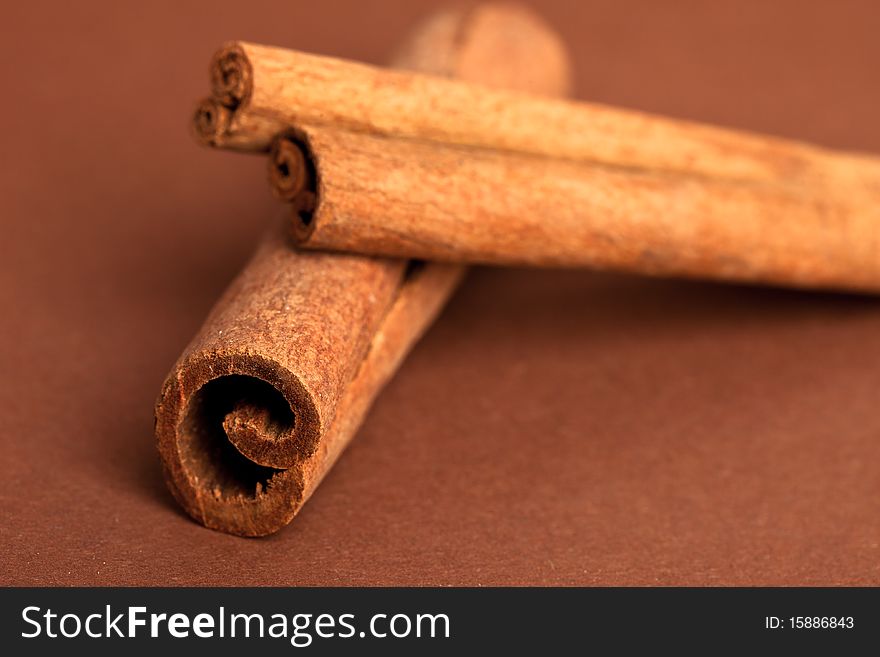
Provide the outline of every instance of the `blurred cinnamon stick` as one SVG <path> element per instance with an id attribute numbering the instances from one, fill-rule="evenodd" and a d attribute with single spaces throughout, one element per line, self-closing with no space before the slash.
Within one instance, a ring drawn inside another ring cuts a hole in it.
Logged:
<path id="1" fill-rule="evenodd" d="M 447 299 L 464 273 L 461 267 L 354 256 L 296 252 L 280 230 L 274 230 L 223 297 L 167 378 L 156 407 L 156 435 L 171 490 L 190 515 L 209 527 L 248 537 L 276 532 L 294 517 L 352 438 L 375 397 Z M 513 6 L 489 4 L 472 9 L 439 12 L 417 30 L 394 61 L 399 67 L 421 66 L 435 74 L 508 85 L 545 93 L 560 93 L 568 78 L 568 62 L 556 35 L 528 10 Z M 268 144 L 276 131 L 288 125 L 258 120 L 245 141 Z M 535 60 L 535 52 L 548 54 Z"/>
<path id="2" fill-rule="evenodd" d="M 807 287 L 880 292 L 880 194 L 871 201 L 867 194 L 695 176 L 652 170 L 637 170 L 416 140 L 380 136 L 305 125 L 293 135 L 279 137 L 272 151 L 270 175 L 276 194 L 292 202 L 295 237 L 303 247 L 454 262 L 599 268 L 634 272 Z"/>

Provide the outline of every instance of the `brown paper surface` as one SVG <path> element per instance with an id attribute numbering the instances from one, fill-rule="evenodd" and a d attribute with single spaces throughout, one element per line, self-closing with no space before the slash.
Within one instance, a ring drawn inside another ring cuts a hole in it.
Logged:
<path id="1" fill-rule="evenodd" d="M 277 204 L 266 191 L 263 160 L 218 154 L 194 146 L 186 130 L 192 101 L 204 92 L 205 63 L 218 42 L 242 38 L 377 63 L 433 2 L 322 2 L 215 4 L 93 2 L 74 6 L 22 2 L 2 23 L 4 154 L 0 179 L 0 455 L 0 583 L 11 584 L 876 584 L 880 581 L 880 367 L 880 300 L 567 272 L 477 269 L 377 402 L 356 439 L 292 526 L 268 540 L 246 540 L 209 531 L 187 519 L 165 490 L 153 441 L 152 406 L 160 381 L 251 251 Z M 580 98 L 809 140 L 835 147 L 880 152 L 878 5 L 868 1 L 742 3 L 558 2 L 538 6 L 571 45 Z"/>

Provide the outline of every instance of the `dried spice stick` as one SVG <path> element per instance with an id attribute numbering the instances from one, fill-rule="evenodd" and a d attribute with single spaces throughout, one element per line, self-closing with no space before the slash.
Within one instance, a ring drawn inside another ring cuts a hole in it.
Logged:
<path id="1" fill-rule="evenodd" d="M 863 291 L 880 291 L 880 203 L 868 203 L 865 196 L 833 195 L 828 189 L 816 194 L 784 186 L 612 167 L 415 140 L 384 137 L 304 125 L 295 136 L 280 137 L 273 150 L 270 173 L 276 192 L 292 200 L 296 239 L 305 247 L 459 262 L 604 268 L 633 272 Z"/>
<path id="2" fill-rule="evenodd" d="M 462 269 L 438 265 L 405 273 L 403 261 L 382 261 L 352 256 L 296 253 L 278 229 L 267 238 L 250 263 L 219 302 L 166 381 L 156 408 L 156 432 L 171 491 L 191 516 L 209 527 L 245 536 L 264 535 L 278 530 L 292 519 L 356 431 L 372 401 L 453 290 Z"/>
<path id="3" fill-rule="evenodd" d="M 419 32 L 403 43 L 394 59 L 395 68 L 476 83 L 492 88 L 505 88 L 549 96 L 566 96 L 570 90 L 571 78 L 567 53 L 560 40 L 547 38 L 547 31 L 527 8 L 514 4 L 502 3 L 488 3 L 467 9 L 450 9 L 439 12 L 422 26 Z M 213 95 L 198 104 L 193 119 L 193 132 L 199 142 L 205 145 L 241 151 L 267 151 L 275 135 L 284 130 L 296 117 L 288 112 L 264 111 L 258 105 L 242 101 L 243 96 L 249 96 L 253 81 L 253 67 L 234 44 L 215 54 L 210 67 Z M 283 89 L 290 81 L 287 76 L 297 72 L 278 69 L 270 62 L 261 74 L 273 89 L 266 94 L 278 96 L 269 105 L 286 102 Z M 356 96 L 342 100 L 354 112 L 360 111 L 361 100 Z M 496 65 L 505 57 L 514 57 L 518 67 Z M 324 88 L 322 92 L 337 101 L 341 98 L 336 89 Z M 443 44 L 436 48 L 424 48 L 424 43 Z"/>
<path id="4" fill-rule="evenodd" d="M 833 151 L 795 141 L 659 117 L 593 104 L 572 102 L 410 72 L 383 69 L 337 59 L 244 42 L 227 43 L 216 55 L 212 64 L 213 102 L 228 109 L 230 119 L 210 130 L 201 130 L 205 141 L 219 145 L 240 145 L 249 139 L 255 149 L 265 148 L 264 141 L 253 137 L 255 123 L 269 120 L 279 125 L 300 124 L 332 127 L 371 134 L 422 139 L 652 170 L 683 172 L 703 176 L 778 183 L 880 189 L 880 162 L 877 158 Z"/>
<path id="5" fill-rule="evenodd" d="M 296 252 L 278 225 L 218 304 L 167 378 L 156 406 L 156 434 L 169 485 L 188 514 L 211 528 L 254 537 L 277 531 L 293 518 L 355 433 L 374 398 L 447 299 L 462 275 L 462 267 L 437 264 L 424 265 L 356 256 Z M 410 39 L 394 62 L 401 66 L 425 66 L 435 73 L 508 84 L 553 94 L 567 77 L 567 63 L 557 37 L 527 10 L 503 5 L 485 5 L 469 11 L 453 10 L 437 14 Z M 534 51 L 559 54 L 544 61 L 534 61 Z"/>

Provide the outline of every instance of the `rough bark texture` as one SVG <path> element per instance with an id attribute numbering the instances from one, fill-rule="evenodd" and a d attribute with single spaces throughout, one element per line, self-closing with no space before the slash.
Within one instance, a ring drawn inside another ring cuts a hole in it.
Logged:
<path id="1" fill-rule="evenodd" d="M 867 201 L 867 195 L 832 194 L 829 190 L 813 190 L 579 163 L 503 152 L 303 126 L 300 141 L 317 173 L 317 187 L 301 193 L 318 195 L 316 201 L 294 213 L 295 235 L 305 247 L 455 262 L 601 268 L 631 272 L 863 291 L 880 291 L 880 204 Z"/>
<path id="2" fill-rule="evenodd" d="M 171 490 L 190 515 L 208 527 L 246 536 L 265 535 L 276 531 L 292 520 L 355 433 L 376 395 L 452 293 L 464 271 L 460 266 L 409 263 L 356 256 L 296 252 L 278 227 L 229 289 L 167 378 L 156 407 L 156 435 Z M 568 87 L 568 62 L 555 34 L 528 11 L 504 5 L 484 5 L 469 11 L 452 10 L 436 15 L 417 31 L 393 62 L 404 67 L 424 66 L 435 73 L 549 93 L 563 93 Z M 226 105 L 214 98 L 202 123 L 210 128 L 217 117 L 258 127 L 254 131 L 223 136 L 209 143 L 250 150 L 255 143 L 269 140 L 281 126 L 230 111 L 217 111 Z M 548 53 L 547 61 L 535 61 L 534 52 Z M 227 81 L 234 89 L 235 79 L 227 75 Z"/>

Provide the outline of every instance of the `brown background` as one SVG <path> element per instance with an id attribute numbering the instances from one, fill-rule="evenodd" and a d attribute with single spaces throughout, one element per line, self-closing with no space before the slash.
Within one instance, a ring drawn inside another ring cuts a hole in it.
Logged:
<path id="1" fill-rule="evenodd" d="M 578 272 L 476 270 L 376 404 L 358 438 L 292 526 L 267 540 L 245 540 L 208 531 L 183 517 L 164 488 L 152 438 L 152 405 L 162 379 L 221 291 L 243 264 L 276 206 L 267 191 L 261 159 L 200 150 L 185 127 L 195 98 L 207 91 L 207 58 L 224 39 L 241 38 L 376 62 L 433 2 L 153 2 L 25 3 L 4 10 L 2 29 L 2 190 L 0 254 L 0 582 L 25 584 L 880 584 L 880 302 L 863 298 L 640 279 Z M 639 1 L 543 2 L 539 9 L 572 45 L 580 97 L 880 153 L 880 5 L 873 2 Z"/>

